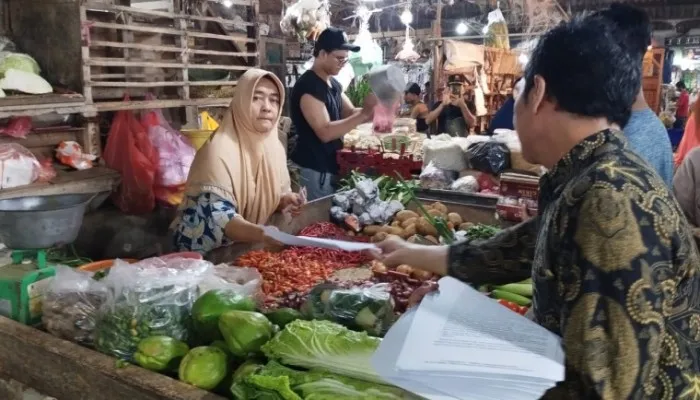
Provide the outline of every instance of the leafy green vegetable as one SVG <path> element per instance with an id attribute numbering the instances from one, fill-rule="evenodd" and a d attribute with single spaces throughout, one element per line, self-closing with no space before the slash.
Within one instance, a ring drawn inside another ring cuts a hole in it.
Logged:
<path id="1" fill-rule="evenodd" d="M 466 238 L 472 240 L 482 240 L 489 239 L 496 235 L 501 229 L 497 227 L 489 225 L 481 224 L 476 224 L 466 230 Z"/>
<path id="2" fill-rule="evenodd" d="M 383 175 L 374 179 L 374 182 L 379 189 L 379 198 L 384 201 L 399 200 L 405 205 L 409 202 L 411 191 L 417 187 L 417 183 L 414 181 L 407 181 L 401 182 L 388 176 Z M 355 188 L 358 182 L 366 179 L 370 179 L 368 176 L 353 169 L 348 177 L 340 181 L 340 187 L 339 191 L 346 191 Z"/>
<path id="3" fill-rule="evenodd" d="M 263 353 L 269 358 L 293 366 L 319 369 L 345 376 L 377 383 L 384 383 L 374 371 L 370 359 L 380 344 L 380 339 L 370 336 L 363 332 L 355 332 L 333 322 L 317 320 L 312 321 L 298 320 L 289 324 L 271 340 L 262 347 Z"/>
<path id="4" fill-rule="evenodd" d="M 9 69 L 13 69 L 37 75 L 41 72 L 38 63 L 29 55 L 21 53 L 6 53 L 0 60 L 0 76 L 4 76 Z"/>
<path id="5" fill-rule="evenodd" d="M 242 400 L 254 399 L 297 400 L 394 400 L 418 398 L 400 389 L 395 387 L 362 381 L 319 370 L 299 371 L 284 366 L 274 361 L 270 361 L 266 366 L 233 385 L 231 390 L 235 399 Z"/>
<path id="6" fill-rule="evenodd" d="M 356 107 L 362 107 L 365 98 L 371 91 L 371 89 L 368 81 L 365 77 L 361 79 L 357 80 L 354 84 L 349 86 L 346 91 L 346 94 L 352 103 Z"/>

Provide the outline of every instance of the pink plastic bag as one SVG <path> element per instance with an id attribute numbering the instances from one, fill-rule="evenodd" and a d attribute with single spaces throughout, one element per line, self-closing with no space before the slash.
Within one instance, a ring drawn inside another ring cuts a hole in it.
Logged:
<path id="1" fill-rule="evenodd" d="M 181 197 L 178 195 L 186 182 L 188 174 L 196 152 L 188 139 L 181 133 L 170 126 L 164 117 L 161 110 L 150 110 L 143 115 L 142 124 L 146 127 L 150 141 L 156 152 L 158 162 L 154 185 L 157 200 L 173 205 L 178 204 Z"/>
<path id="2" fill-rule="evenodd" d="M 391 106 L 387 106 L 380 102 L 374 107 L 373 130 L 375 134 L 383 134 L 392 133 L 393 129 L 393 124 L 396 118 L 396 115 L 400 105 L 398 101 Z"/>

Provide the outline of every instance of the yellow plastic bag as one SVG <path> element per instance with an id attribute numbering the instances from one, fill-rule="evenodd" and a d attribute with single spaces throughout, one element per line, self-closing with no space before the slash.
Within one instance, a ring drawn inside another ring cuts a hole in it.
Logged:
<path id="1" fill-rule="evenodd" d="M 209 130 L 214 131 L 218 129 L 219 125 L 215 118 L 210 115 L 207 111 L 204 111 L 199 114 L 200 120 L 200 128 L 203 130 Z"/>

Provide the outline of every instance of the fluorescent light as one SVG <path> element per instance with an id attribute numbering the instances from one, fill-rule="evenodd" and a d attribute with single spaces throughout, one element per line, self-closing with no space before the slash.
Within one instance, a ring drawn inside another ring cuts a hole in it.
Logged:
<path id="1" fill-rule="evenodd" d="M 488 33 L 488 26 L 484 26 L 482 30 L 482 32 L 484 35 Z"/>
<path id="2" fill-rule="evenodd" d="M 465 34 L 468 30 L 468 29 L 467 25 L 463 22 L 460 22 L 456 27 L 456 33 L 460 35 L 461 35 Z"/>
<path id="3" fill-rule="evenodd" d="M 401 22 L 405 25 L 410 25 L 413 20 L 413 16 L 410 10 L 406 9 L 405 9 L 400 16 L 400 18 Z"/>
<path id="4" fill-rule="evenodd" d="M 230 8 L 233 4 L 234 3 L 230 0 L 223 0 L 222 3 L 225 7 Z"/>

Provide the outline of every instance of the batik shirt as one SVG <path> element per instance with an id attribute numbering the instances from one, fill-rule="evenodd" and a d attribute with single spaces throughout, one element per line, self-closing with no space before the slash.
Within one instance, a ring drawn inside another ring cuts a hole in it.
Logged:
<path id="1" fill-rule="evenodd" d="M 648 164 L 628 149 L 621 133 L 606 130 L 586 139 L 565 156 L 541 181 L 539 214 L 536 218 L 504 231 L 488 242 L 456 244 L 450 250 L 448 274 L 467 282 L 480 283 L 514 282 L 531 274 L 534 284 L 533 308 L 535 321 L 561 337 L 566 355 L 566 379 L 544 395 L 543 399 L 660 399 L 700 399 L 700 281 L 698 274 L 700 259 L 687 222 L 664 182 Z"/>

